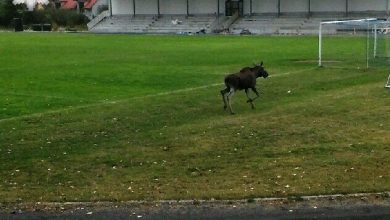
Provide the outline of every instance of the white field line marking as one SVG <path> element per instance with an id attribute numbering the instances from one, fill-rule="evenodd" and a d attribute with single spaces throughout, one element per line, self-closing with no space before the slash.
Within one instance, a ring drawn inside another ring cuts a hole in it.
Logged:
<path id="1" fill-rule="evenodd" d="M 123 99 L 111 101 L 102 101 L 95 103 L 88 104 L 75 106 L 71 106 L 59 109 L 25 115 L 12 117 L 3 119 L 0 119 L 0 123 L 10 121 L 34 117 L 39 117 L 48 114 L 52 114 L 64 112 L 72 110 L 82 109 L 87 108 L 101 106 L 106 105 L 110 105 L 125 102 L 132 100 L 136 100 L 141 99 L 153 97 L 163 96 L 173 94 L 181 93 L 191 91 L 199 90 L 208 88 L 212 87 L 221 86 L 225 83 L 214 83 L 208 85 L 188 88 L 175 90 L 142 96 Z M 287 72 L 271 76 L 272 78 L 277 77 L 288 75 L 296 73 L 300 73 L 312 70 L 318 68 L 316 67 L 314 68 L 310 68 Z"/>
<path id="2" fill-rule="evenodd" d="M 35 97 L 43 98 L 56 99 L 76 99 L 74 98 L 65 97 L 57 96 L 44 95 L 34 94 L 18 93 L 9 92 L 0 93 L 3 95 L 20 96 Z"/>
<path id="3" fill-rule="evenodd" d="M 292 74 L 305 72 L 308 71 L 313 70 L 319 68 L 317 67 L 314 67 L 310 68 L 304 69 L 293 71 L 287 72 L 275 75 L 268 76 L 271 77 L 278 77 Z"/>

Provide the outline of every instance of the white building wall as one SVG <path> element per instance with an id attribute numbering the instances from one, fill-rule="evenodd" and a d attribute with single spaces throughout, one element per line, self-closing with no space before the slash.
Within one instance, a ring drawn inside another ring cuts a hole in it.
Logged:
<path id="1" fill-rule="evenodd" d="M 215 14 L 217 11 L 217 0 L 189 0 L 189 13 L 192 14 Z"/>
<path id="2" fill-rule="evenodd" d="M 133 14 L 133 7 L 132 0 L 112 0 L 112 14 L 115 15 L 129 14 Z"/>
<path id="3" fill-rule="evenodd" d="M 185 14 L 187 13 L 186 0 L 160 0 L 160 13 L 169 15 L 170 14 Z"/>
<path id="4" fill-rule="evenodd" d="M 278 0 L 260 0 L 262 1 L 257 0 L 253 0 L 252 5 L 252 6 L 253 13 L 262 13 L 260 14 L 267 13 L 277 13 L 278 11 Z"/>
<path id="5" fill-rule="evenodd" d="M 157 4 L 157 0 L 136 0 L 135 4 L 136 8 L 136 14 L 149 15 L 154 15 L 158 14 Z M 133 0 L 129 0 L 131 1 Z"/>
<path id="6" fill-rule="evenodd" d="M 349 8 L 348 10 L 352 12 L 369 11 L 384 11 L 388 10 L 386 8 L 387 0 L 349 0 Z"/>
<path id="7" fill-rule="evenodd" d="M 314 12 L 345 12 L 346 10 L 346 3 L 345 1 L 337 0 L 312 0 L 311 3 L 311 11 Z"/>
<path id="8" fill-rule="evenodd" d="M 250 0 L 243 0 L 243 13 L 245 14 L 249 14 L 250 12 Z"/>
<path id="9" fill-rule="evenodd" d="M 387 0 L 349 0 L 349 6 L 348 11 L 353 12 L 376 11 L 387 11 Z M 345 0 L 311 0 L 311 12 L 345 12 Z M 189 14 L 213 14 L 217 12 L 217 0 L 189 0 Z M 160 14 L 186 14 L 187 10 L 186 4 L 186 0 L 160 0 Z M 256 14 L 273 13 L 278 13 L 278 0 L 252 0 L 252 12 Z M 280 0 L 281 12 L 285 13 L 308 12 L 308 0 Z M 115 15 L 128 14 L 126 15 L 133 14 L 133 0 L 112 0 L 112 13 Z M 136 10 L 136 14 L 157 14 L 157 0 L 135 0 Z M 250 10 L 250 0 L 244 0 L 244 14 L 249 14 Z M 219 0 L 220 4 L 220 13 L 225 14 L 225 0 Z"/>
<path id="10" fill-rule="evenodd" d="M 219 0 L 220 4 L 220 12 L 221 14 L 225 14 L 225 0 Z"/>
<path id="11" fill-rule="evenodd" d="M 308 0 L 281 0 L 280 3 L 280 9 L 282 13 L 290 12 L 294 13 L 301 12 L 308 12 Z"/>

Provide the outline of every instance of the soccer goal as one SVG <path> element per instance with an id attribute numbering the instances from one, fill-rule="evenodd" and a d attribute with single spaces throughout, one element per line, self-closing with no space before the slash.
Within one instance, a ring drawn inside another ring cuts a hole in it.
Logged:
<path id="1" fill-rule="evenodd" d="M 390 65 L 390 21 L 384 19 L 370 18 L 365 19 L 326 21 L 320 22 L 319 31 L 319 42 L 318 65 L 321 66 L 336 66 L 360 68 L 367 68 L 375 66 L 383 66 Z"/>

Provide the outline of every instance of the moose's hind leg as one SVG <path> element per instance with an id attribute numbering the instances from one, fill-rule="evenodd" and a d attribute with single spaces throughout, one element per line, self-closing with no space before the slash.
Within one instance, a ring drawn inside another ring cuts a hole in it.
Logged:
<path id="1" fill-rule="evenodd" d="M 226 110 L 227 108 L 226 95 L 225 97 L 226 93 L 230 92 L 229 91 L 229 88 L 225 88 L 225 89 L 220 91 L 220 93 L 221 93 L 224 105 L 224 109 Z"/>
<path id="2" fill-rule="evenodd" d="M 231 104 L 231 100 L 235 92 L 236 91 L 232 88 L 230 88 L 230 90 L 228 94 L 227 95 L 227 102 L 229 106 L 229 109 L 231 114 L 235 114 L 232 109 Z"/>
<path id="3" fill-rule="evenodd" d="M 249 93 L 248 89 L 245 89 L 245 92 L 248 99 L 247 102 L 248 103 L 252 102 L 252 99 L 250 97 L 248 91 Z"/>

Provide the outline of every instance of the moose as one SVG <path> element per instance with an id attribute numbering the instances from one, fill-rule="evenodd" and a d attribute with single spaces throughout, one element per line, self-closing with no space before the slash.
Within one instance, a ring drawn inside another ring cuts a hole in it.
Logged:
<path id="1" fill-rule="evenodd" d="M 228 105 L 231 114 L 235 114 L 234 113 L 231 106 L 231 101 L 234 94 L 237 90 L 245 90 L 246 95 L 248 99 L 247 102 L 251 104 L 252 109 L 255 109 L 253 102 L 255 99 L 259 98 L 259 93 L 256 88 L 256 79 L 259 77 L 268 78 L 268 73 L 265 69 L 263 65 L 263 60 L 260 64 L 254 64 L 254 67 L 246 67 L 240 70 L 240 72 L 232 74 L 226 76 L 224 80 L 226 88 L 220 91 L 223 99 L 224 105 L 224 109 L 226 110 Z M 249 95 L 249 88 L 256 94 L 256 97 L 252 99 Z"/>

